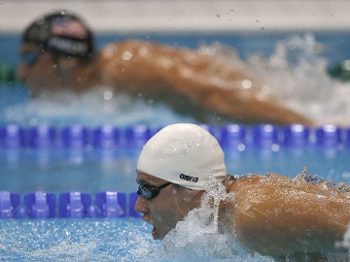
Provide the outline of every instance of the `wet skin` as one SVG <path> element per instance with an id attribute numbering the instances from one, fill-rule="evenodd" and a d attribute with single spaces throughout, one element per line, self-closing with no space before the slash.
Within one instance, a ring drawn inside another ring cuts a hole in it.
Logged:
<path id="1" fill-rule="evenodd" d="M 142 214 L 142 219 L 148 223 L 154 226 L 152 233 L 153 239 L 162 239 L 175 227 L 177 222 L 182 220 L 188 213 L 192 209 L 199 206 L 200 202 L 200 198 L 204 191 L 192 190 L 175 184 L 171 184 L 163 188 L 156 197 L 152 199 L 148 199 L 144 196 L 139 196 L 135 204 L 134 209 Z M 168 182 L 164 180 L 154 177 L 141 171 L 137 171 L 137 177 L 136 182 L 141 186 L 147 185 L 156 186 L 160 186 Z"/>
<path id="2" fill-rule="evenodd" d="M 52 58 L 51 54 L 42 51 L 40 47 L 36 45 L 32 44 L 23 44 L 20 49 L 21 54 L 26 53 L 36 53 L 40 54 L 37 60 L 33 65 L 22 62 L 18 69 L 17 74 L 20 78 L 24 79 L 27 86 L 30 86 L 31 91 L 33 96 L 35 96 L 43 91 L 43 87 L 58 88 L 59 86 L 59 75 L 57 71 L 57 65 L 55 68 L 55 63 Z"/>

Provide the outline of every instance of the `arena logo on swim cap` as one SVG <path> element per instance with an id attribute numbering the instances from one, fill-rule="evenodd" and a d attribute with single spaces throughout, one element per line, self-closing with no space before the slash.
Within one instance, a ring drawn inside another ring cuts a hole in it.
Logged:
<path id="1" fill-rule="evenodd" d="M 195 183 L 198 182 L 198 177 L 186 176 L 188 175 L 181 174 L 180 177 L 180 179 L 187 181 L 190 181 Z"/>

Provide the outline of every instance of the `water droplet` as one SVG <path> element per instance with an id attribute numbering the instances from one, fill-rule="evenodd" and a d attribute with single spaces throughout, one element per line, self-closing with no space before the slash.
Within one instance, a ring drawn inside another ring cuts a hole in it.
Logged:
<path id="1" fill-rule="evenodd" d="M 122 58 L 122 59 L 127 61 L 130 60 L 132 60 L 130 59 L 134 56 L 133 55 L 131 52 L 127 51 L 123 53 Z"/>
<path id="2" fill-rule="evenodd" d="M 245 80 L 243 80 L 242 83 L 243 88 L 248 89 L 252 87 L 252 83 L 251 80 L 247 79 Z"/>
<path id="3" fill-rule="evenodd" d="M 108 101 L 109 100 L 113 97 L 113 93 L 111 91 L 107 91 L 105 92 L 104 92 L 103 96 L 104 100 Z"/>

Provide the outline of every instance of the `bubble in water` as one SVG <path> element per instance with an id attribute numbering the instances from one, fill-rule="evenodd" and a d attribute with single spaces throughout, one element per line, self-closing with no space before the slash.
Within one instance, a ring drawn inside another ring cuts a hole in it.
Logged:
<path id="1" fill-rule="evenodd" d="M 113 97 L 113 93 L 110 91 L 106 91 L 103 93 L 103 97 L 105 100 L 109 100 Z"/>

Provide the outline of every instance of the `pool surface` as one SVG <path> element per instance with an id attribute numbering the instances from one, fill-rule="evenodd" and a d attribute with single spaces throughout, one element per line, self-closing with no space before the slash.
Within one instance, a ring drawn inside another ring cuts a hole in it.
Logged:
<path id="1" fill-rule="evenodd" d="M 190 117 L 183 117 L 173 112 L 165 105 L 151 105 L 141 101 L 133 102 L 126 97 L 117 97 L 107 100 L 98 92 L 87 93 L 80 97 L 65 93 L 50 100 L 40 99 L 30 100 L 28 90 L 16 83 L 0 85 L 0 159 L 0 190 L 18 194 L 22 207 L 26 194 L 45 192 L 55 195 L 54 217 L 26 217 L 0 220 L 0 261 L 7 261 L 274 261 L 270 258 L 248 254 L 233 240 L 222 235 L 206 232 L 192 236 L 192 242 L 187 240 L 185 234 L 176 235 L 180 241 L 177 245 L 168 240 L 163 243 L 151 239 L 151 227 L 130 213 L 133 203 L 130 195 L 137 189 L 135 169 L 137 158 L 143 143 L 162 126 L 178 122 L 196 122 Z M 341 32 L 326 32 L 308 36 L 297 32 L 296 37 L 289 34 L 223 35 L 218 34 L 205 36 L 184 34 L 180 36 L 140 35 L 134 37 L 180 46 L 195 48 L 202 43 L 209 45 L 216 41 L 235 49 L 241 58 L 251 62 L 253 67 L 256 55 L 262 55 L 272 60 L 278 58 L 289 63 L 287 69 L 272 67 L 263 72 L 268 78 L 289 87 L 292 79 L 297 80 L 297 89 L 280 92 L 276 87 L 276 95 L 292 108 L 327 123 L 327 119 L 344 119 L 345 126 L 322 125 L 314 129 L 305 129 L 301 126 L 294 126 L 292 134 L 288 128 L 265 125 L 244 126 L 234 123 L 218 126 L 204 126 L 218 138 L 224 148 L 228 172 L 235 175 L 272 172 L 294 177 L 307 167 L 309 173 L 322 179 L 331 180 L 336 184 L 342 181 L 350 184 L 350 168 L 348 162 L 350 150 L 350 128 L 349 84 L 332 78 L 325 70 L 341 60 L 347 59 L 350 42 L 349 35 Z M 91 197 L 91 206 L 95 206 L 96 194 L 100 192 L 121 192 L 126 194 L 125 216 L 120 217 L 82 216 L 78 218 L 61 218 L 58 209 L 60 195 L 68 192 L 82 192 Z M 18 63 L 17 49 L 19 45 L 19 36 L 3 34 L 0 38 L 0 62 L 16 67 Z M 100 35 L 97 39 L 99 47 L 113 41 L 124 40 L 121 36 Z M 108 128 L 104 135 L 98 135 L 103 141 L 95 142 L 95 131 L 102 127 Z M 30 132 L 43 129 L 51 131 L 35 136 Z M 119 135 L 113 136 L 111 131 L 114 127 Z M 282 50 L 288 50 L 286 57 L 281 54 Z M 343 257 L 336 257 L 336 261 L 345 261 Z M 305 101 L 309 101 L 312 106 L 308 108 Z M 309 46 L 316 48 L 310 53 Z M 70 130 L 66 136 L 65 129 Z"/>

